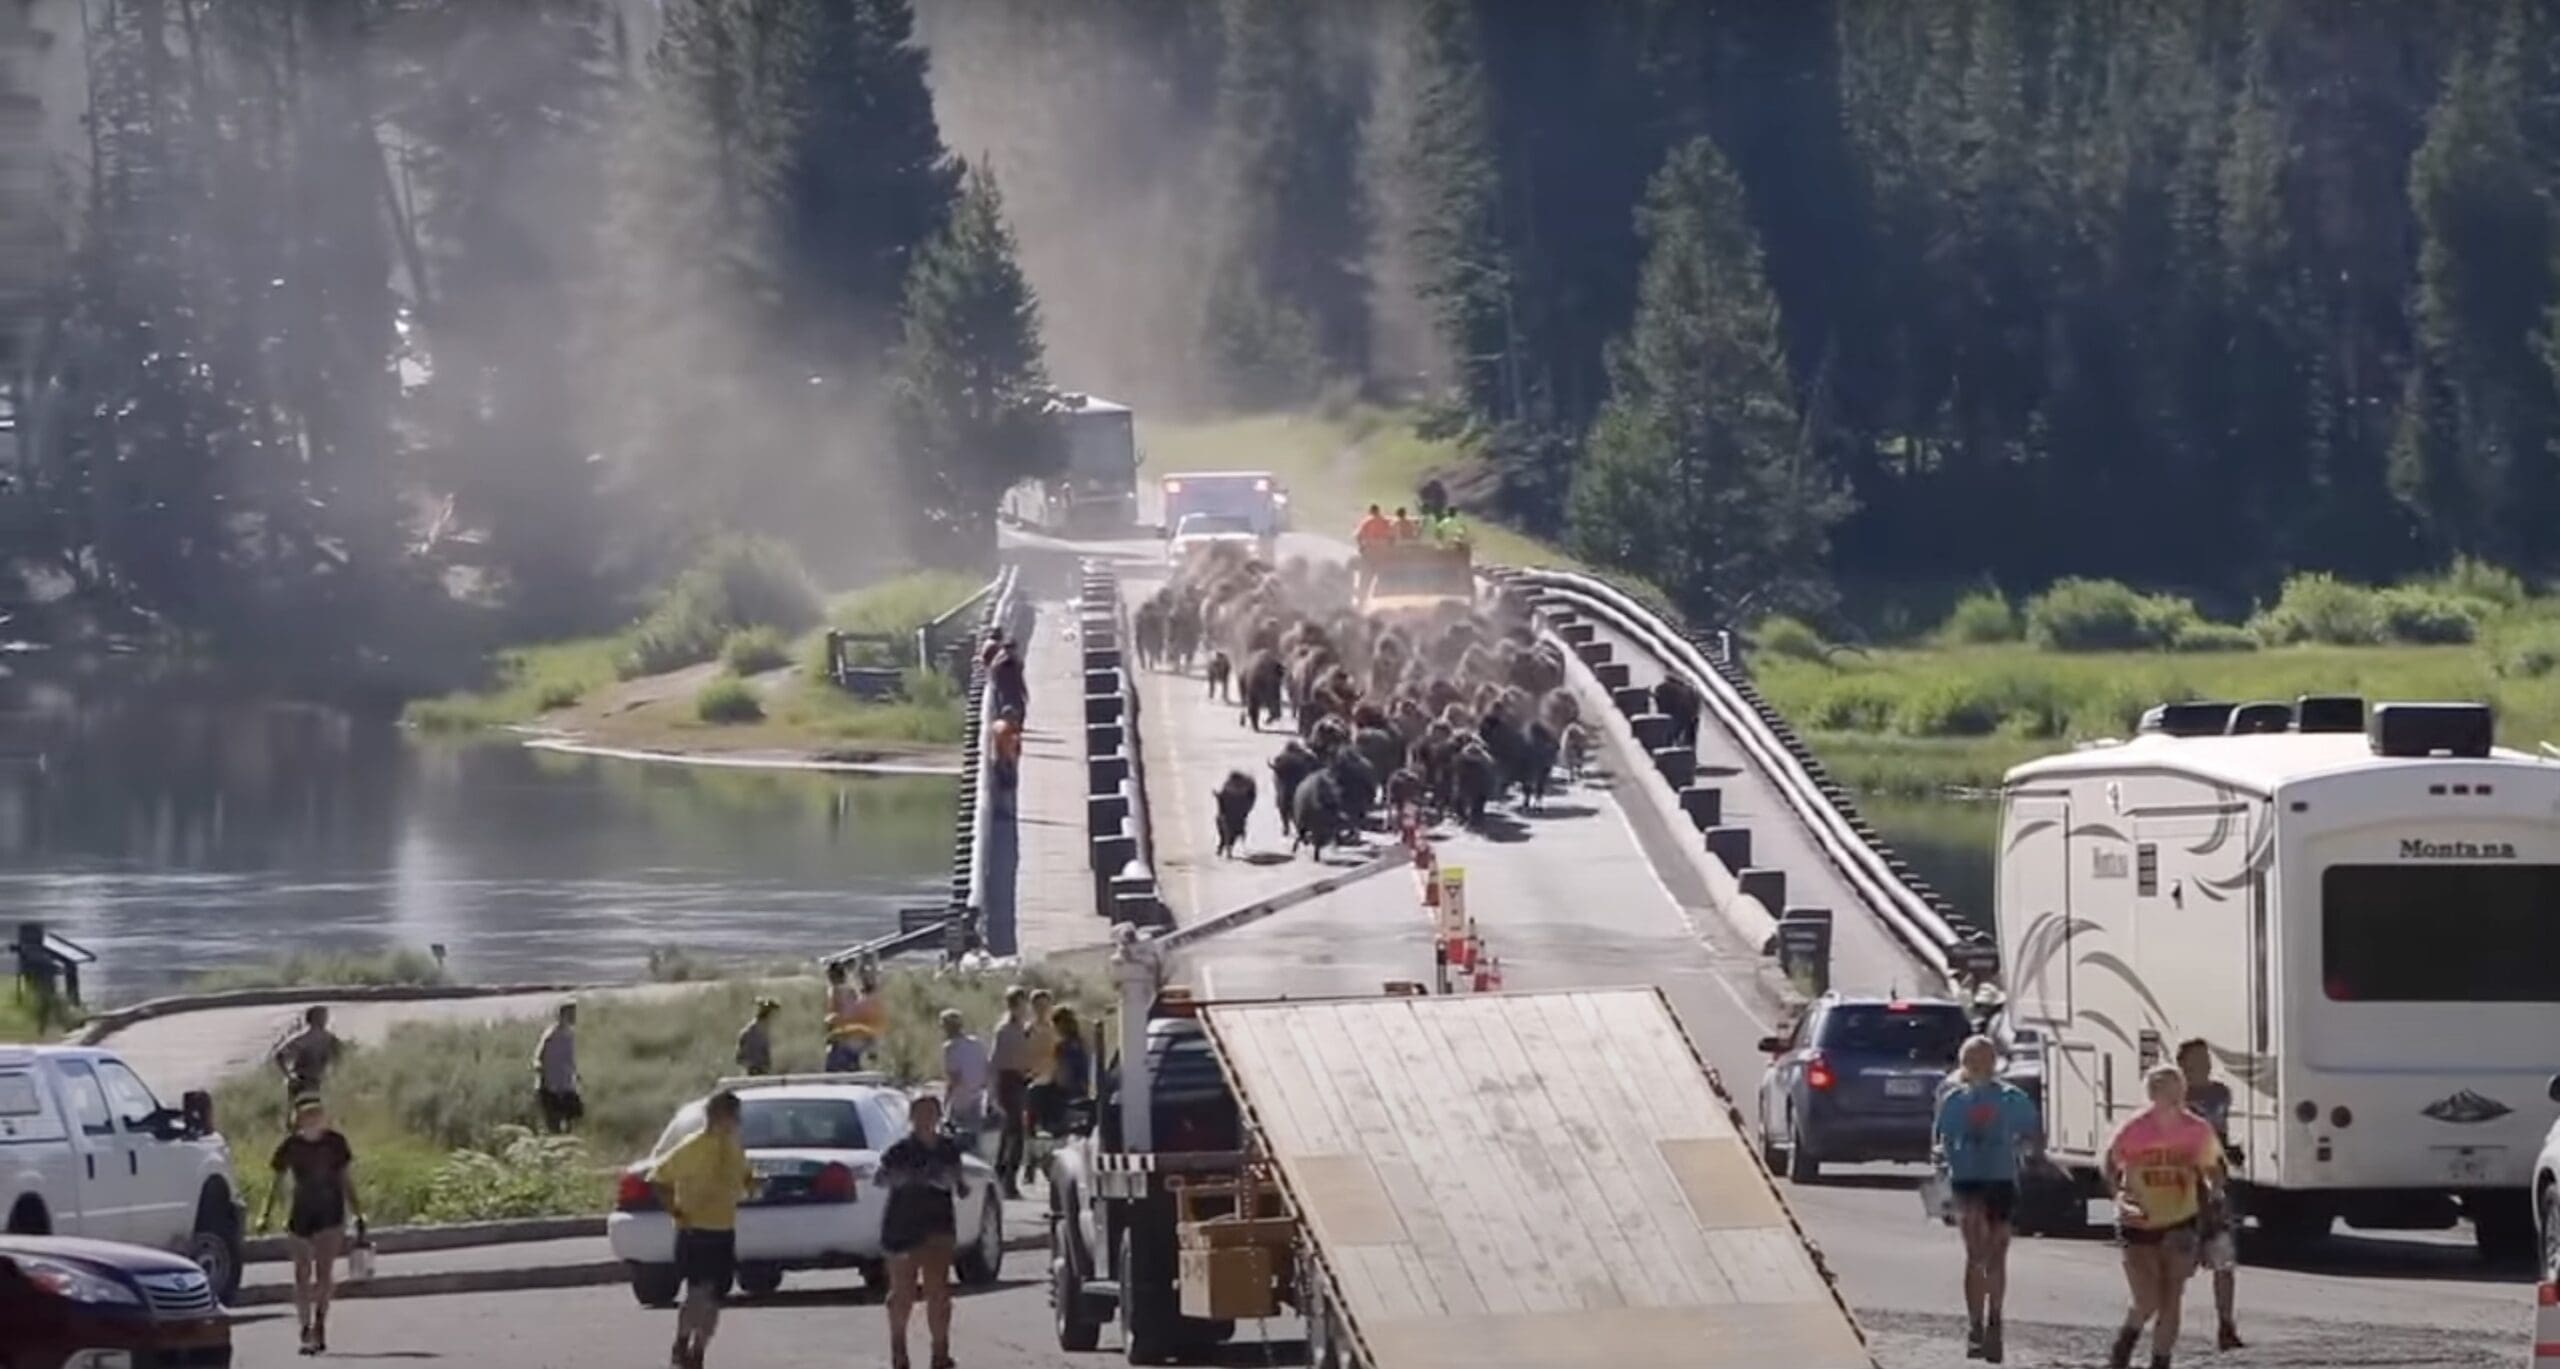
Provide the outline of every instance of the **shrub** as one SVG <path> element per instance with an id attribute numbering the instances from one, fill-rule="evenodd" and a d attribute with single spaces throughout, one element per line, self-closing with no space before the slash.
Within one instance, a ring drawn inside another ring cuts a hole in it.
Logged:
<path id="1" fill-rule="evenodd" d="M 2490 661 L 2492 671 L 2502 677 L 2512 679 L 2541 679 L 2560 669 L 2560 622 L 2541 621 L 2522 625 L 2502 634 L 2494 644 Z"/>
<path id="2" fill-rule="evenodd" d="M 1893 723 L 1900 697 L 1888 688 L 1874 682 L 1848 677 L 1816 696 L 1801 712 L 1800 725 L 1819 731 L 1848 732 L 1884 732 Z"/>
<path id="3" fill-rule="evenodd" d="M 1783 615 L 1773 615 L 1761 621 L 1753 635 L 1754 645 L 1762 652 L 1795 659 L 1819 661 L 1826 658 L 1826 646 L 1819 634 L 1803 621 Z"/>
<path id="4" fill-rule="evenodd" d="M 412 947 L 402 947 L 380 952 L 297 951 L 267 962 L 214 969 L 197 975 L 189 981 L 190 992 L 217 992 L 240 989 L 315 986 L 424 986 L 444 983 L 447 979 L 445 968 L 431 953 Z"/>
<path id="5" fill-rule="evenodd" d="M 706 723 L 723 724 L 757 722 L 765 716 L 762 704 L 755 690 L 743 680 L 725 676 L 705 686 L 696 696 L 695 705 L 698 718 Z"/>
<path id="6" fill-rule="evenodd" d="M 2311 642 L 2333 645 L 2373 645 L 2387 640 L 2388 633 L 2380 595 L 2372 589 L 2346 582 L 2326 573 L 2300 573 L 2286 580 L 2276 604 L 2256 615 L 2249 627 L 2266 645 L 2277 646 Z"/>
<path id="7" fill-rule="evenodd" d="M 538 1135 L 522 1125 L 499 1125 L 487 1150 L 464 1148 L 454 1150 L 431 1172 L 419 1215 L 431 1223 L 450 1223 L 526 1218 L 592 1210 L 605 1193 L 602 1171 L 580 1139 L 566 1135 Z"/>
<path id="8" fill-rule="evenodd" d="M 2142 594 L 2118 581 L 2064 578 L 2030 600 L 2025 611 L 2028 640 L 2042 648 L 2064 651 L 2142 650 L 2164 648 L 2199 617 L 2192 603 L 2183 597 Z"/>
<path id="9" fill-rule="evenodd" d="M 754 627 L 732 632 L 722 644 L 721 658 L 729 671 L 741 676 L 758 674 L 788 666 L 791 659 L 788 645 L 782 634 L 770 627 Z"/>
<path id="10" fill-rule="evenodd" d="M 1987 682 L 1974 680 L 1940 679 L 1926 682 L 1903 696 L 1894 717 L 1896 731 L 1912 737 L 1987 736 L 1998 730 L 2007 714 Z"/>
<path id="11" fill-rule="evenodd" d="M 1956 603 L 1939 631 L 1942 640 L 1954 644 L 1982 644 L 2013 641 L 2020 635 L 2018 616 L 2009 601 L 1995 588 L 1968 593 Z"/>
<path id="12" fill-rule="evenodd" d="M 2527 598 L 2527 589 L 2521 577 L 2511 571 L 2479 559 L 2463 556 L 2457 558 L 2442 572 L 2425 583 L 2425 587 L 2434 589 L 2449 597 L 2474 601 L 2494 609 L 2513 609 L 2521 606 Z"/>
<path id="13" fill-rule="evenodd" d="M 2255 651 L 2259 645 L 2257 637 L 2243 626 L 2198 619 L 2181 627 L 2170 645 L 2173 651 L 2198 654 Z"/>
<path id="14" fill-rule="evenodd" d="M 819 594 L 795 555 L 782 544 L 762 538 L 725 537 L 714 540 L 673 583 L 648 615 L 629 632 L 619 669 L 626 678 L 661 673 L 713 659 L 733 631 L 765 625 L 793 635 L 815 625 L 824 613 Z"/>
<path id="15" fill-rule="evenodd" d="M 2384 628 L 2391 641 L 2416 644 L 2453 644 L 2473 641 L 2489 606 L 2486 601 L 2455 596 L 2436 589 L 2411 585 L 2382 591 L 2378 600 Z"/>

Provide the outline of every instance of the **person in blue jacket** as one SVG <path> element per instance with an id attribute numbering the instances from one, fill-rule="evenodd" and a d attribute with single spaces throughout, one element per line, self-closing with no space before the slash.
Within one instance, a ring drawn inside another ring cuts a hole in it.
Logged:
<path id="1" fill-rule="evenodd" d="M 1963 1286 L 1968 1320 L 1968 1356 L 2000 1364 L 2003 1356 L 2002 1315 L 2006 1286 L 2006 1262 L 2022 1164 L 2041 1142 L 2041 1124 L 2036 1106 L 2020 1089 L 1996 1077 L 1997 1050 L 1990 1038 L 1978 1035 L 1966 1039 L 1959 1051 L 1960 1079 L 1940 1096 L 1933 1130 L 1935 1146 L 1954 1195 L 1966 1256 Z"/>

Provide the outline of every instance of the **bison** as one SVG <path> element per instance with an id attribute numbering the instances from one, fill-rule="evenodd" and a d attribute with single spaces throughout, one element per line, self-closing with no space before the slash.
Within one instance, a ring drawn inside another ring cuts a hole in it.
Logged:
<path id="1" fill-rule="evenodd" d="M 1215 853 L 1222 858 L 1230 856 L 1245 835 L 1250 812 L 1257 797 L 1256 785 L 1251 777 L 1239 771 L 1231 771 L 1214 793 L 1218 844 Z"/>
<path id="2" fill-rule="evenodd" d="M 1311 849 L 1314 859 L 1321 863 L 1325 846 L 1344 844 L 1344 796 L 1331 773 L 1318 772 L 1301 781 L 1292 799 L 1294 826 L 1291 848 L 1293 854 L 1303 844 Z"/>

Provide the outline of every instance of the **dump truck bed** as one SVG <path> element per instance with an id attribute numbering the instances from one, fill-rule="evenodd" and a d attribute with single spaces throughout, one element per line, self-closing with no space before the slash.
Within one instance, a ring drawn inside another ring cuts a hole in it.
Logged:
<path id="1" fill-rule="evenodd" d="M 1857 1327 L 1740 1129 L 1732 1108 L 1654 989 L 1207 1005 L 1202 1014 L 1213 1044 L 1325 1270 L 1346 1338 L 1370 1369 L 1569 1369 L 1658 1365 L 1868 1369 L 1874 1362 Z"/>

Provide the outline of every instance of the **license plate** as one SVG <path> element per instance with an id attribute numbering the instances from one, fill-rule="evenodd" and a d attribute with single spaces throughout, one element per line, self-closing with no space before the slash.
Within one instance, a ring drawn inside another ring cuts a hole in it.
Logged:
<path id="1" fill-rule="evenodd" d="M 1917 1097 L 1925 1093 L 1927 1080 L 1913 1078 L 1892 1078 L 1885 1081 L 1884 1091 L 1887 1096 L 1898 1097 Z"/>
<path id="2" fill-rule="evenodd" d="M 751 1173 L 758 1178 L 769 1178 L 796 1173 L 800 1167 L 798 1161 L 778 1160 L 750 1160 Z"/>
<path id="3" fill-rule="evenodd" d="M 2484 1152 L 2464 1149 L 2444 1151 L 2446 1175 L 2449 1182 L 2457 1184 L 2479 1184 L 2486 1182 L 2490 1157 Z"/>

